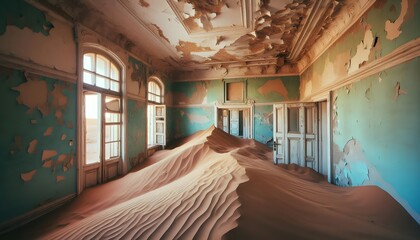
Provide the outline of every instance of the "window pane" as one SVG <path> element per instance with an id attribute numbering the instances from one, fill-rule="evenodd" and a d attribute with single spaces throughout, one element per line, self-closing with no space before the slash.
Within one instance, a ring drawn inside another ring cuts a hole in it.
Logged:
<path id="1" fill-rule="evenodd" d="M 95 163 L 100 161 L 100 124 L 101 126 L 100 119 L 100 94 L 85 94 L 85 123 L 86 129 L 85 136 L 86 142 L 85 144 L 86 164 Z"/>
<path id="2" fill-rule="evenodd" d="M 94 75 L 88 72 L 84 71 L 83 74 L 83 82 L 85 83 L 94 85 Z"/>
<path id="3" fill-rule="evenodd" d="M 290 107 L 292 108 L 288 108 L 288 132 L 299 132 L 299 108 L 297 107 Z"/>
<path id="4" fill-rule="evenodd" d="M 120 122 L 120 115 L 122 114 L 116 113 L 111 113 L 107 112 L 105 115 L 105 122 L 108 123 L 116 123 Z"/>
<path id="5" fill-rule="evenodd" d="M 109 77 L 109 60 L 104 57 L 100 55 L 97 55 L 96 64 L 96 72 L 102 75 Z"/>
<path id="6" fill-rule="evenodd" d="M 109 79 L 97 76 L 96 79 L 96 86 L 106 89 L 109 89 L 109 81 L 110 81 Z"/>
<path id="7" fill-rule="evenodd" d="M 94 54 L 92 53 L 87 53 L 89 54 L 84 54 L 83 61 L 83 65 L 84 69 L 86 69 L 91 71 L 95 71 L 94 65 L 95 67 L 94 58 Z"/>
<path id="8" fill-rule="evenodd" d="M 118 141 L 120 140 L 120 126 L 119 124 L 117 125 L 107 125 L 105 128 L 105 142 Z"/>
<path id="9" fill-rule="evenodd" d="M 119 87 L 119 83 L 114 81 L 110 81 L 111 86 L 110 84 L 110 90 L 118 92 L 120 91 Z"/>
<path id="10" fill-rule="evenodd" d="M 115 65 L 111 63 L 111 75 L 110 77 L 115 80 L 119 80 L 119 71 Z"/>

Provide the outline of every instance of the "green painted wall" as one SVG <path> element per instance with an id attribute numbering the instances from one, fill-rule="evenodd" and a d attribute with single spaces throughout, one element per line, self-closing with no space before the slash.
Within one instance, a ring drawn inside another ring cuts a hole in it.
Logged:
<path id="1" fill-rule="evenodd" d="M 267 105 L 265 106 L 255 106 L 254 119 L 254 139 L 262 143 L 266 144 L 273 140 L 273 106 L 271 105 Z"/>
<path id="2" fill-rule="evenodd" d="M 2 114 L 2 119 L 0 123 L 0 168 L 2 172 L 0 176 L 0 192 L 3 193 L 0 199 L 0 222 L 9 220 L 44 204 L 76 192 L 76 115 L 76 85 L 54 79 L 32 75 L 25 76 L 22 71 L 0 68 L 0 107 Z M 51 167 L 42 167 L 47 161 L 42 160 L 43 150 L 52 150 L 57 152 L 50 159 Z M 21 179 L 21 174 L 36 170 L 31 180 L 26 182 Z M 38 142 L 33 153 L 28 153 L 29 143 L 35 140 Z M 31 109 L 23 103 L 37 103 L 37 106 Z M 45 131 L 52 126 L 52 131 L 50 135 L 45 136 Z M 62 181 L 56 181 L 59 176 L 65 177 Z M 18 98 L 22 99 L 22 104 L 18 102 Z M 17 86 L 21 91 L 14 90 Z M 73 141 L 70 147 L 69 141 Z"/>
<path id="3" fill-rule="evenodd" d="M 420 75 L 420 58 L 384 71 L 380 76 L 375 75 L 334 92 L 335 98 L 334 107 L 335 123 L 333 127 L 334 159 L 334 178 L 336 183 L 343 186 L 353 186 L 371 184 L 378 185 L 391 194 L 406 207 L 412 208 L 411 214 L 420 213 L 420 193 L 418 185 L 420 181 L 420 147 L 418 139 L 420 135 L 420 83 L 417 79 Z M 399 82 L 400 89 L 407 93 L 398 96 L 396 87 Z M 347 144 L 353 138 L 360 148 Z"/>
<path id="4" fill-rule="evenodd" d="M 145 160 L 146 155 L 147 143 L 147 136 L 146 132 L 147 118 L 146 120 L 147 108 L 145 101 L 140 101 L 129 99 L 127 104 L 128 108 L 127 112 L 128 116 L 127 131 L 127 145 L 129 162 L 128 166 L 128 170 Z"/>
<path id="5" fill-rule="evenodd" d="M 188 136 L 200 130 L 203 130 L 208 128 L 214 124 L 214 107 L 184 107 L 176 108 L 169 108 L 170 112 L 171 118 L 173 122 L 167 122 L 173 126 L 171 126 L 172 130 L 171 131 L 174 135 L 174 139 Z"/>
<path id="6" fill-rule="evenodd" d="M 417 138 L 420 134 L 420 109 L 417 105 L 420 101 L 420 84 L 418 80 L 420 73 L 420 60 L 418 58 L 386 70 L 334 91 L 332 118 L 333 144 L 333 175 L 335 183 L 342 186 L 376 185 L 384 189 L 405 207 L 408 212 L 420 223 L 420 192 L 417 185 L 420 181 L 420 157 L 419 146 Z M 403 16 L 401 11 L 403 0 L 389 0 L 387 1 L 378 1 L 336 42 L 317 59 L 301 76 L 301 98 L 305 99 L 312 94 L 327 88 L 341 79 L 362 68 L 368 63 L 380 59 L 406 43 L 416 39 L 420 36 L 419 26 L 420 22 L 420 1 L 408 1 L 408 9 L 407 14 Z M 396 22 L 402 19 L 399 35 L 392 39 L 387 35 L 387 24 Z"/>

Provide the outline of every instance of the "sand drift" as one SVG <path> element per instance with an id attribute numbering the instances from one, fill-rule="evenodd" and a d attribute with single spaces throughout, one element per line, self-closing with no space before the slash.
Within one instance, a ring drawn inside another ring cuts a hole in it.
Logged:
<path id="1" fill-rule="evenodd" d="M 199 132 L 188 138 L 179 147 L 157 153 L 145 163 L 142 169 L 131 173 L 122 178 L 100 186 L 86 190 L 70 204 L 10 235 L 14 237 L 49 239 L 420 239 L 420 227 L 411 216 L 388 194 L 375 186 L 342 188 L 327 183 L 322 176 L 310 169 L 291 165 L 274 165 L 271 160 L 272 156 L 271 149 L 255 141 L 236 138 L 214 127 L 207 130 Z"/>

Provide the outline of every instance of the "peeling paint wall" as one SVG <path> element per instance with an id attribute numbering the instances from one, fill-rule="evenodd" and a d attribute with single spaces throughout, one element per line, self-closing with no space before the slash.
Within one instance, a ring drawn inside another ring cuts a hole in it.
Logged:
<path id="1" fill-rule="evenodd" d="M 63 20 L 54 18 L 35 8 L 23 0 L 4 0 L 0 2 L 0 54 L 12 58 L 26 61 L 68 73 L 76 74 L 76 45 L 74 39 L 73 26 Z M 31 44 L 27 43 L 30 38 Z"/>
<path id="2" fill-rule="evenodd" d="M 76 130 L 74 126 L 76 122 L 76 84 L 31 74 L 27 74 L 21 71 L 0 67 L 0 108 L 2 112 L 2 119 L 0 123 L 0 168 L 2 172 L 0 176 L 0 192 L 4 193 L 0 201 L 0 222 L 8 220 L 18 215 L 22 214 L 51 201 L 67 196 L 76 192 Z"/>
<path id="3" fill-rule="evenodd" d="M 420 109 L 417 105 L 420 101 L 420 83 L 418 79 L 420 75 L 420 58 L 411 61 L 387 70 L 378 75 L 372 76 L 359 82 L 352 84 L 351 89 L 344 87 L 334 92 L 334 110 L 333 115 L 335 119 L 333 126 L 333 134 L 334 152 L 333 157 L 335 182 L 340 185 L 347 186 L 369 185 L 373 184 L 379 186 L 388 192 L 398 201 L 414 216 L 419 220 L 420 206 L 420 193 L 418 185 L 420 178 L 419 172 L 420 168 L 420 151 L 418 140 L 420 133 Z M 406 94 L 395 97 L 395 93 L 402 89 L 407 90 Z M 400 85 L 400 89 L 396 89 L 396 85 Z"/>
<path id="4" fill-rule="evenodd" d="M 199 130 L 202 130 L 214 124 L 214 103 L 224 103 L 224 80 L 220 80 L 185 82 L 175 82 L 171 84 L 171 92 L 173 96 L 173 105 L 168 112 L 170 120 L 167 132 L 173 134 L 174 139 L 189 135 Z M 246 99 L 243 101 L 253 100 L 257 104 L 254 109 L 254 137 L 256 140 L 266 144 L 269 143 L 272 137 L 272 104 L 276 102 L 291 101 L 297 101 L 299 98 L 299 76 L 283 76 L 281 77 L 247 78 L 229 79 L 229 81 L 246 81 Z"/>
<path id="5" fill-rule="evenodd" d="M 413 14 L 420 12 L 420 1 L 389 0 L 387 1 L 377 1 L 365 15 L 357 22 L 337 41 L 326 51 L 310 66 L 305 71 L 301 76 L 301 84 L 300 91 L 301 99 L 309 99 L 313 95 L 332 85 L 337 81 L 351 73 L 354 73 L 368 63 L 385 56 L 397 48 L 415 39 L 420 37 L 420 32 L 418 28 L 420 21 L 420 14 Z M 392 32 L 392 39 L 389 35 L 388 32 Z"/>

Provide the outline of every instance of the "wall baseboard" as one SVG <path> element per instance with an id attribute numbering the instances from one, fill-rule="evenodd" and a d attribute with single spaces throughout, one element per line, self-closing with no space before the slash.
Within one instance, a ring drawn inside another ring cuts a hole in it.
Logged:
<path id="1" fill-rule="evenodd" d="M 69 195 L 59 199 L 53 201 L 43 205 L 24 214 L 16 217 L 8 221 L 7 221 L 0 223 L 0 234 L 3 234 L 17 228 L 22 226 L 54 210 L 63 205 L 71 200 L 76 197 L 76 193 Z"/>

